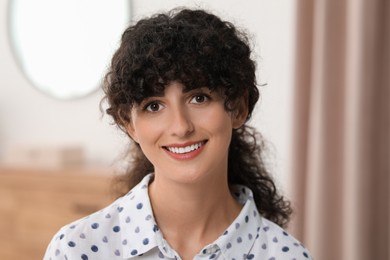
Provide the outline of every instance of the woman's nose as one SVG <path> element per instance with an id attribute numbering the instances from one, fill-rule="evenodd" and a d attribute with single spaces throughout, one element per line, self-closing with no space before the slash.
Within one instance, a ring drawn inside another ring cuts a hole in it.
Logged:
<path id="1" fill-rule="evenodd" d="M 170 125 L 171 133 L 171 134 L 176 136 L 179 137 L 185 137 L 192 133 L 194 130 L 194 126 L 190 116 L 189 112 L 182 108 L 179 108 L 172 112 Z"/>

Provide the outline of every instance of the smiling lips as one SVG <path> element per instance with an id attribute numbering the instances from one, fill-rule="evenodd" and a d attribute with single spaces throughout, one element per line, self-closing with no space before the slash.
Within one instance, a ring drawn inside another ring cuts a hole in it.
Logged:
<path id="1" fill-rule="evenodd" d="M 207 141 L 200 141 L 202 142 L 193 143 L 189 143 L 180 145 L 176 145 L 174 144 L 169 146 L 165 146 L 163 147 L 166 152 L 172 157 L 175 159 L 180 160 L 186 160 L 191 159 L 197 156 L 203 149 L 203 148 Z"/>

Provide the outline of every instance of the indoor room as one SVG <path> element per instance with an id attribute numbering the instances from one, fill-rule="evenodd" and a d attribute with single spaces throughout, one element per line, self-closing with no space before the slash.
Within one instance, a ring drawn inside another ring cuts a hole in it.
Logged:
<path id="1" fill-rule="evenodd" d="M 143 19 L 147 20 L 155 14 L 187 8 L 204 10 L 235 26 L 241 41 L 248 45 L 259 97 L 255 106 L 236 127 L 233 119 L 233 137 L 244 125 L 258 133 L 255 153 L 251 158 L 261 158 L 259 163 L 286 204 L 282 222 L 272 220 L 306 248 L 298 259 L 345 259 L 349 260 L 390 259 L 390 203 L 389 199 L 390 167 L 390 6 L 386 0 L 315 0 L 257 0 L 240 1 L 228 0 L 168 0 L 164 1 L 144 0 L 54 1 L 0 0 L 0 255 L 0 259 L 44 259 L 49 259 L 48 245 L 54 241 L 60 229 L 72 222 L 105 210 L 119 197 L 125 198 L 132 185 L 125 186 L 125 173 L 135 165 L 134 151 L 140 147 L 149 164 L 154 166 L 158 177 L 157 164 L 149 156 L 141 138 L 151 138 L 168 121 L 153 114 L 155 124 L 140 130 L 135 125 L 147 117 L 129 112 L 129 128 L 125 127 L 126 118 L 112 116 L 114 96 L 110 97 L 105 86 L 112 85 L 115 63 L 113 57 L 125 38 L 121 38 L 125 30 Z M 208 140 L 190 144 L 184 141 L 191 151 L 184 151 L 184 144 L 177 144 L 183 151 L 162 147 L 173 159 L 190 164 L 192 157 L 200 158 L 193 150 L 206 151 L 212 147 L 212 134 Z M 173 89 L 167 82 L 164 94 L 154 95 L 159 102 L 150 103 L 144 110 L 158 108 L 159 116 L 169 111 L 168 93 Z M 216 103 L 215 92 L 210 90 L 209 96 L 196 92 L 196 102 Z M 198 124 L 211 131 L 200 131 L 202 136 L 216 130 L 212 126 L 222 120 L 212 120 L 206 125 L 206 114 Z M 80 259 L 101 259 L 96 243 Z M 229 71 L 233 74 L 244 68 L 237 55 Z M 240 164 L 238 158 L 230 156 L 233 146 L 232 141 L 226 151 L 229 155 L 228 165 Z M 247 104 L 253 96 L 245 92 L 237 98 Z M 246 251 L 245 259 L 268 259 Z M 159 138 L 170 131 L 176 125 L 167 123 Z M 191 259 L 179 247 L 172 243 L 183 259 Z M 154 213 L 158 214 L 150 187 L 151 204 Z M 191 121 L 191 129 L 197 137 L 197 125 Z M 293 247 L 282 247 L 283 253 L 294 251 Z M 113 250 L 113 257 L 126 252 Z M 217 260 L 227 256 L 222 250 Z M 131 92 L 115 98 L 128 98 Z M 267 215 L 257 205 L 260 215 Z M 59 260 L 62 252 L 54 251 Z M 129 249 L 129 257 L 137 254 Z M 194 168 L 202 167 L 208 163 L 201 163 Z M 164 46 L 165 40 L 154 47 Z M 183 105 L 194 105 L 192 100 Z M 118 108 L 118 115 L 124 111 Z"/>

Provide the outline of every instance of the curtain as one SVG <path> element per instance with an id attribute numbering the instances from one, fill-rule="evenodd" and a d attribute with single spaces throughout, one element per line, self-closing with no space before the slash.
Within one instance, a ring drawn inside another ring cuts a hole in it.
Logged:
<path id="1" fill-rule="evenodd" d="M 297 25 L 294 94 L 293 144 L 292 175 L 292 202 L 296 213 L 290 226 L 291 232 L 305 244 L 316 260 L 365 260 L 372 259 L 385 260 L 390 259 L 390 227 L 389 223 L 390 213 L 389 186 L 390 162 L 390 0 L 297 0 Z"/>

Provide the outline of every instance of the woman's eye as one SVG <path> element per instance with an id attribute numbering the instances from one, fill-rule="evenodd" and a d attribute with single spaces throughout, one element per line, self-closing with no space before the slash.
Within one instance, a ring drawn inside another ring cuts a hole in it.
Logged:
<path id="1" fill-rule="evenodd" d="M 190 103 L 199 104 L 206 102 L 208 99 L 209 98 L 205 95 L 196 95 L 194 96 L 193 96 L 190 102 Z"/>
<path id="2" fill-rule="evenodd" d="M 147 105 L 146 104 L 145 110 L 149 111 L 150 112 L 156 112 L 162 109 L 162 106 L 158 103 L 154 102 L 152 103 L 151 103 Z"/>

